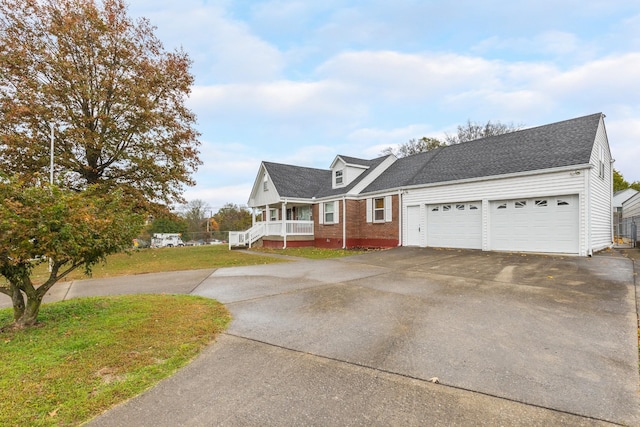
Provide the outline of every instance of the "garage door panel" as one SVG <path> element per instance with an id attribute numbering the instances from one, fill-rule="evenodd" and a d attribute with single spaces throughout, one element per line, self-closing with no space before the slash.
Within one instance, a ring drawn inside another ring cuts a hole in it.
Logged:
<path id="1" fill-rule="evenodd" d="M 490 240 L 490 247 L 495 250 L 548 252 L 559 253 L 578 253 L 579 240 L 578 213 L 578 195 L 562 196 L 495 201 L 490 203 L 490 219 L 491 223 Z"/>
<path id="2" fill-rule="evenodd" d="M 481 224 L 482 218 L 480 202 L 461 202 L 457 203 L 452 203 L 432 205 L 427 205 L 427 246 L 437 247 L 480 249 L 482 246 L 482 241 Z"/>

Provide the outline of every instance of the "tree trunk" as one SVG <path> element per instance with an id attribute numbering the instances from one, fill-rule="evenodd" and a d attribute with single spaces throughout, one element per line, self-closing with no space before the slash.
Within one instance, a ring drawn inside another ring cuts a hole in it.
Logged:
<path id="1" fill-rule="evenodd" d="M 16 314 L 16 307 L 14 304 L 14 319 L 15 317 L 14 326 L 16 329 L 20 329 L 31 326 L 35 325 L 37 321 L 37 318 L 42 301 L 42 296 L 38 295 L 33 297 L 27 297 L 27 302 L 25 307 L 23 301 L 22 314 L 19 318 L 15 318 Z"/>
<path id="2" fill-rule="evenodd" d="M 23 296 L 19 289 L 15 288 L 11 296 L 12 300 L 14 315 L 14 321 L 16 321 L 24 315 L 25 309 L 25 305 Z"/>

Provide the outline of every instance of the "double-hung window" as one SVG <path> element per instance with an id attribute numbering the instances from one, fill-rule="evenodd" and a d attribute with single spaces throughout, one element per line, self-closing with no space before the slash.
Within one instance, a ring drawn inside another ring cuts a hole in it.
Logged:
<path id="1" fill-rule="evenodd" d="M 377 223 L 392 222 L 392 196 L 385 196 L 383 197 L 378 197 L 366 199 L 366 222 L 371 223 Z"/>
<path id="2" fill-rule="evenodd" d="M 334 213 L 335 215 L 334 208 L 334 202 L 326 202 L 328 203 L 324 203 L 324 223 L 327 224 L 332 224 L 335 222 L 334 219 Z"/>
<path id="3" fill-rule="evenodd" d="M 600 146 L 599 153 L 599 177 L 603 179 L 605 178 L 605 172 L 604 153 L 604 149 Z"/>
<path id="4" fill-rule="evenodd" d="M 385 199 L 386 198 L 383 197 L 379 198 L 375 198 L 374 201 L 374 221 L 377 222 L 384 222 L 385 220 Z"/>
<path id="5" fill-rule="evenodd" d="M 343 185 L 343 170 L 336 170 L 335 173 L 335 184 L 336 186 L 340 186 Z"/>

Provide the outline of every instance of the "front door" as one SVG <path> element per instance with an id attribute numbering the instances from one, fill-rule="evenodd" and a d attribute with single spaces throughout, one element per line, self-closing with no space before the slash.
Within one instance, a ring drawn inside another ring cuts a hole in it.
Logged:
<path id="1" fill-rule="evenodd" d="M 421 229 L 420 218 L 420 206 L 407 206 L 407 236 L 405 246 L 419 246 L 420 244 Z"/>

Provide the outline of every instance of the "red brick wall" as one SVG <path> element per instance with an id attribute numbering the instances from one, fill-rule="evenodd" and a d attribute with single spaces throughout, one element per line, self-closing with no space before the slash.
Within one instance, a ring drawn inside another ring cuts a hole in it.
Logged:
<path id="1" fill-rule="evenodd" d="M 340 202 L 339 215 L 339 223 L 333 224 L 319 224 L 319 205 L 317 204 L 313 206 L 314 231 L 315 241 L 315 246 L 325 248 L 341 248 L 343 245 L 343 228 L 342 224 L 343 214 L 343 210 L 342 202 Z"/>
<path id="2" fill-rule="evenodd" d="M 287 248 L 300 247 L 314 247 L 314 240 L 309 240 L 297 241 L 287 241 Z M 263 240 L 262 245 L 263 247 L 268 248 L 282 249 L 285 243 L 281 240 Z"/>
<path id="3" fill-rule="evenodd" d="M 347 247 L 390 247 L 397 246 L 399 242 L 398 229 L 399 225 L 398 210 L 399 198 L 395 194 L 392 198 L 392 221 L 381 223 L 366 223 L 366 200 L 346 200 L 346 206 L 347 228 L 346 226 Z M 343 246 L 343 232 L 344 206 L 341 200 L 340 205 L 339 220 L 337 224 L 320 225 L 318 221 L 319 205 L 314 205 L 313 212 L 316 247 L 339 248 Z"/>

